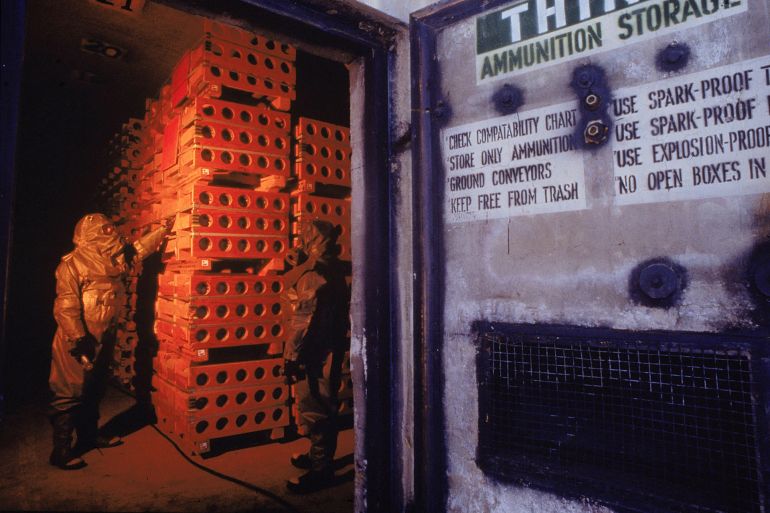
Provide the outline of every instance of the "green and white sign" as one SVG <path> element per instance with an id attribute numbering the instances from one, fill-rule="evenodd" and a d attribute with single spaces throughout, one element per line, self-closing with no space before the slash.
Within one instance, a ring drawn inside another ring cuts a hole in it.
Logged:
<path id="1" fill-rule="evenodd" d="M 647 39 L 685 28 L 707 23 L 747 11 L 747 0 L 528 0 L 476 18 L 476 76 L 479 83 L 505 78 L 511 74 L 560 63 Z"/>

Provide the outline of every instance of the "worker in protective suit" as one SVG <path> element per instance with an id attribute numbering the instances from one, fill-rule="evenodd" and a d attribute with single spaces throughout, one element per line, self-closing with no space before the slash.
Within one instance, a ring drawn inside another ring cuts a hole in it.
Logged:
<path id="1" fill-rule="evenodd" d="M 284 373 L 289 384 L 294 384 L 299 414 L 312 444 L 308 453 L 292 455 L 291 464 L 308 472 L 286 482 L 288 490 L 299 493 L 309 492 L 332 485 L 335 481 L 333 460 L 337 444 L 338 393 L 343 359 L 348 343 L 350 290 L 345 279 L 346 271 L 343 263 L 336 258 L 338 229 L 326 221 L 314 221 L 305 226 L 299 238 L 298 252 L 287 258 L 294 268 L 285 275 L 286 294 L 291 310 L 284 356 Z"/>
<path id="2" fill-rule="evenodd" d="M 101 436 L 98 431 L 99 403 L 109 375 L 115 337 L 116 326 L 127 300 L 126 281 L 127 272 L 135 259 L 143 259 L 158 249 L 170 227 L 169 223 L 148 233 L 132 244 L 128 244 L 117 232 L 114 224 L 104 214 L 94 213 L 83 217 L 76 225 L 73 240 L 76 249 L 63 257 L 56 271 L 56 296 L 53 313 L 58 326 L 52 343 L 52 360 L 49 384 L 54 396 L 51 405 L 50 417 L 53 428 L 53 448 L 49 463 L 62 469 L 77 469 L 87 465 L 78 455 L 92 448 L 113 447 L 122 443 L 119 439 Z M 73 432 L 77 433 L 77 445 L 72 447 Z"/>

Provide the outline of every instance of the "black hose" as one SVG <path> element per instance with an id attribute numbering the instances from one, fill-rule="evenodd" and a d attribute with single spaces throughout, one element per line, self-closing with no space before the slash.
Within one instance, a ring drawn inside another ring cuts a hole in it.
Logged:
<path id="1" fill-rule="evenodd" d="M 162 432 L 156 425 L 150 424 L 153 429 L 164 438 L 173 445 L 177 452 L 189 463 L 199 469 L 216 477 L 243 487 L 271 499 L 292 513 L 302 513 L 297 509 L 281 497 L 268 490 L 226 474 L 220 472 L 197 462 L 192 459 L 177 445 L 175 441 Z M 119 386 L 114 386 L 117 390 L 130 397 L 135 398 L 134 395 L 124 388 Z"/>
<path id="2" fill-rule="evenodd" d="M 265 489 L 231 476 L 222 473 L 197 462 L 192 459 L 183 451 L 179 447 L 173 440 L 160 430 L 154 425 L 150 426 L 164 438 L 171 443 L 182 457 L 195 467 L 223 480 L 228 481 L 263 495 L 273 500 L 288 510 L 293 513 L 301 513 L 295 507 L 279 496 Z"/>

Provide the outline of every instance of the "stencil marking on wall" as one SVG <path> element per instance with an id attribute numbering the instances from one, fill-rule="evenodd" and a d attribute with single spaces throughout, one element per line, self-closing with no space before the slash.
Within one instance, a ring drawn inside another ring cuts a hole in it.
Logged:
<path id="1" fill-rule="evenodd" d="M 600 52 L 619 48 L 626 45 L 731 16 L 747 11 L 748 0 L 555 0 L 552 6 L 547 6 L 546 0 L 529 0 L 476 18 L 476 79 L 478 83 L 504 78 L 513 73 L 565 62 Z"/>
<path id="2" fill-rule="evenodd" d="M 447 222 L 454 223 L 537 214 L 581 210 L 586 208 L 583 158 L 575 149 L 573 134 L 577 119 L 577 102 L 565 103 L 445 129 L 441 134 L 442 155 L 446 172 L 445 193 L 445 217 Z"/>
<path id="3" fill-rule="evenodd" d="M 615 120 L 612 138 L 615 202 L 620 205 L 688 200 L 702 198 L 744 195 L 770 192 L 770 179 L 767 174 L 767 162 L 770 158 L 770 55 L 760 58 L 709 70 L 615 91 L 612 109 Z"/>

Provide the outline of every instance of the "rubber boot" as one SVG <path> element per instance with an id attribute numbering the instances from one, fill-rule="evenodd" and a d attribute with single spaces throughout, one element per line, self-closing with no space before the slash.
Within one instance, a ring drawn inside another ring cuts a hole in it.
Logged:
<path id="1" fill-rule="evenodd" d="M 333 462 L 337 444 L 337 432 L 334 418 L 316 421 L 310 429 L 310 436 L 311 446 L 308 453 L 299 455 L 292 455 L 291 464 L 298 468 L 306 468 L 310 471 L 295 478 L 288 480 L 286 484 L 288 490 L 294 493 L 309 493 L 333 486 L 336 484 Z"/>
<path id="2" fill-rule="evenodd" d="M 86 462 L 74 454 L 72 447 L 72 436 L 74 429 L 74 417 L 72 412 L 65 411 L 56 414 L 51 417 L 51 421 L 53 429 L 53 449 L 49 459 L 50 464 L 64 470 L 73 470 L 80 469 L 86 466 Z"/>
<path id="3" fill-rule="evenodd" d="M 288 480 L 286 484 L 288 490 L 294 493 L 302 494 L 306 493 L 310 493 L 334 486 L 336 482 L 335 474 L 333 469 L 328 467 L 320 470 L 311 470 L 295 478 Z"/>
<path id="4" fill-rule="evenodd" d="M 312 466 L 312 462 L 309 453 L 293 453 L 290 459 L 291 464 L 296 468 L 305 470 L 309 470 Z"/>

